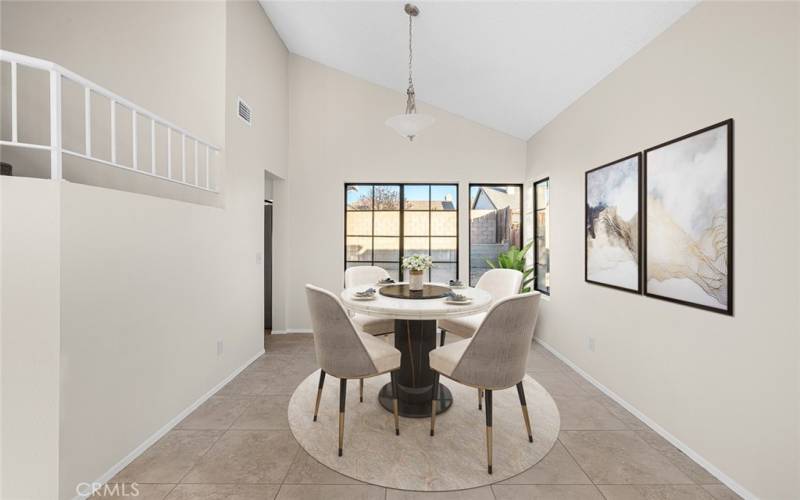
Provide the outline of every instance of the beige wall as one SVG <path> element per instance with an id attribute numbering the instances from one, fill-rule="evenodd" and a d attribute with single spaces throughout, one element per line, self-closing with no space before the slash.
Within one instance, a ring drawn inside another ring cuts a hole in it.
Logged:
<path id="1" fill-rule="evenodd" d="M 225 169 L 224 192 L 214 200 L 192 198 L 182 186 L 179 193 L 138 189 L 132 177 L 110 186 L 162 196 L 156 197 L 75 183 L 46 183 L 60 192 L 60 234 L 50 256 L 61 264 L 59 292 L 62 300 L 60 329 L 48 332 L 61 342 L 60 371 L 60 498 L 72 498 L 77 482 L 99 480 L 187 408 L 263 349 L 263 170 L 286 176 L 288 110 L 287 97 L 287 52 L 259 5 L 254 2 L 71 2 L 2 4 L 3 48 L 52 60 L 73 70 L 223 147 L 219 160 Z M 253 127 L 247 127 L 235 116 L 237 94 L 254 108 Z M 3 411 L 4 436 L 13 422 Z M 223 355 L 217 356 L 217 341 L 224 341 Z M 21 185 L 42 181 L 19 178 Z M 3 274 L 5 294 L 10 283 Z"/>
<path id="2" fill-rule="evenodd" d="M 521 182 L 526 151 L 524 142 L 421 103 L 420 112 L 435 115 L 436 123 L 411 143 L 384 125 L 386 118 L 402 111 L 406 99 L 403 94 L 374 85 L 293 54 L 290 58 L 290 107 L 288 209 L 288 240 L 292 246 L 286 258 L 275 263 L 285 272 L 286 322 L 275 329 L 304 329 L 310 327 L 303 286 L 308 282 L 336 291 L 343 285 L 344 240 L 344 182 L 460 182 L 460 275 L 464 280 L 468 274 L 468 182 Z M 425 89 L 417 89 L 421 97 Z"/>
<path id="3" fill-rule="evenodd" d="M 60 297 L 59 289 L 60 263 L 58 258 L 60 241 L 59 199 L 60 195 L 57 184 L 42 180 L 1 177 L 0 182 L 0 499 L 51 499 L 57 497 L 59 470 L 59 411 L 60 325 L 59 319 Z"/>
<path id="4" fill-rule="evenodd" d="M 798 213 L 798 6 L 794 3 L 707 3 L 702 3 L 570 107 L 528 142 L 527 175 L 529 181 L 551 176 L 552 296 L 542 307 L 537 335 L 752 494 L 765 499 L 800 498 L 798 486 L 798 290 L 798 226 L 780 224 Z M 583 279 L 584 256 L 583 225 L 584 171 L 732 116 L 735 120 L 735 317 L 729 317 L 587 284 Z M 596 352 L 587 350 L 588 336 L 596 338 Z"/>
<path id="5" fill-rule="evenodd" d="M 0 45 L 3 49 L 49 60 L 77 73 L 205 139 L 221 147 L 225 144 L 225 99 L 208 99 L 212 95 L 221 96 L 225 91 L 225 2 L 190 2 L 172 1 L 150 2 L 123 1 L 117 2 L 33 2 L 4 0 L 0 5 Z M 76 182 L 219 206 L 223 200 L 213 194 L 67 156 L 64 162 L 64 178 Z M 20 140 L 49 143 L 47 75 L 42 71 L 20 70 Z M 83 100 L 78 86 L 65 80 L 63 84 L 63 141 L 66 148 L 83 152 L 84 135 Z M 93 154 L 110 161 L 110 113 L 108 100 L 95 95 L 93 99 Z M 0 153 L 4 161 L 12 163 L 17 171 L 26 175 L 49 177 L 48 156 L 14 148 L 2 147 Z M 131 131 L 129 111 L 118 106 L 117 126 L 118 158 L 121 163 L 131 166 Z M 149 167 L 149 125 L 140 119 L 140 164 Z M 160 165 L 156 172 L 166 176 L 166 135 L 159 129 L 157 155 Z M 189 143 L 189 179 L 193 174 L 193 148 Z M 223 154 L 215 159 L 216 167 L 224 170 L 225 159 Z M 173 147 L 173 166 L 179 163 L 178 148 Z M 9 136 L 9 124 L 4 122 L 3 134 Z"/>

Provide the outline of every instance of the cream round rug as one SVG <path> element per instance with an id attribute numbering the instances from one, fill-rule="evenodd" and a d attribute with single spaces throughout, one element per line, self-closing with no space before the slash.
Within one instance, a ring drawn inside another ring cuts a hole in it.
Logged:
<path id="1" fill-rule="evenodd" d="M 389 380 L 389 374 L 365 380 L 364 403 L 359 403 L 358 380 L 348 381 L 343 456 L 338 458 L 338 379 L 328 376 L 325 383 L 317 423 L 312 420 L 319 374 L 319 370 L 305 379 L 296 389 L 289 403 L 288 414 L 290 428 L 298 442 L 312 457 L 335 471 L 363 482 L 396 489 L 424 491 L 438 491 L 468 489 L 501 481 L 518 474 L 533 466 L 547 454 L 557 439 L 560 427 L 560 416 L 555 402 L 546 390 L 528 375 L 523 382 L 534 435 L 533 444 L 528 441 L 516 388 L 493 392 L 493 475 L 488 475 L 486 467 L 485 413 L 477 409 L 477 390 L 442 377 L 442 382 L 452 391 L 454 403 L 448 411 L 437 416 L 435 438 L 429 435 L 430 419 L 400 418 L 400 436 L 395 436 L 393 416 L 378 403 L 378 392 Z"/>

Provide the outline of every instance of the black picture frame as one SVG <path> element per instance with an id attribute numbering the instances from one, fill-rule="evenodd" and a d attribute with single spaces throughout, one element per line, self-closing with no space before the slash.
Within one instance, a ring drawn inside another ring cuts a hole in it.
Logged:
<path id="1" fill-rule="evenodd" d="M 643 257 L 642 276 L 644 296 L 729 316 L 733 316 L 734 306 L 734 119 L 730 118 L 644 150 L 642 187 L 643 231 Z M 727 145 L 726 171 L 727 179 L 727 249 L 726 253 L 728 288 L 726 309 L 724 309 L 666 296 L 656 294 L 647 289 L 648 264 L 647 260 L 648 238 L 648 222 L 647 218 L 648 208 L 647 198 L 648 186 L 648 154 L 657 150 L 720 127 L 727 127 L 726 139 Z"/>
<path id="2" fill-rule="evenodd" d="M 584 279 L 586 283 L 592 284 L 636 294 L 641 296 L 643 288 L 643 254 L 644 254 L 642 229 L 643 225 L 643 153 L 637 152 L 589 170 L 585 172 L 584 182 Z M 637 288 L 633 289 L 617 285 L 597 281 L 589 279 L 588 274 L 588 247 L 589 243 L 588 234 L 589 213 L 588 210 L 588 184 L 590 174 L 606 168 L 610 167 L 633 158 L 637 158 L 637 205 L 638 213 L 637 246 L 638 255 L 637 262 Z"/>

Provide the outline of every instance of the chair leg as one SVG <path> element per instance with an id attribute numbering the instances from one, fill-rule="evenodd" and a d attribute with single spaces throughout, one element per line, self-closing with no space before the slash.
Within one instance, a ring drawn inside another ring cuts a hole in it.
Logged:
<path id="1" fill-rule="evenodd" d="M 346 397 L 347 383 L 347 379 L 342 378 L 340 381 L 339 411 L 339 419 L 338 452 L 338 456 L 342 457 L 343 440 L 345 407 Z"/>
<path id="2" fill-rule="evenodd" d="M 533 442 L 533 440 L 530 421 L 522 382 L 519 382 L 516 386 L 521 406 L 525 424 L 528 434 L 529 442 Z"/>
<path id="3" fill-rule="evenodd" d="M 322 391 L 326 374 L 324 370 L 320 370 L 320 374 L 316 399 L 313 419 L 316 423 L 317 419 L 318 411 L 320 403 Z"/>
<path id="4" fill-rule="evenodd" d="M 482 410 L 483 390 L 479 388 L 477 389 L 478 393 L 478 407 L 479 411 Z"/>
<path id="5" fill-rule="evenodd" d="M 397 371 L 393 371 L 390 373 L 391 379 L 393 399 L 393 409 L 395 428 L 396 435 L 400 436 L 399 435 L 399 405 L 398 394 Z"/>
<path id="6" fill-rule="evenodd" d="M 364 383 L 364 379 L 362 378 L 363 379 L 359 379 L 359 400 L 362 404 L 363 402 L 363 395 Z"/>
<path id="7" fill-rule="evenodd" d="M 445 338 L 446 332 L 444 329 L 441 329 L 440 334 L 440 347 L 445 345 Z"/>
<path id="8" fill-rule="evenodd" d="M 492 390 L 486 389 L 485 393 L 486 401 L 486 435 L 487 453 L 488 473 L 492 475 L 492 458 L 493 454 L 492 445 Z"/>
<path id="9" fill-rule="evenodd" d="M 432 393 L 431 404 L 431 422 L 430 435 L 434 436 L 436 416 L 438 408 L 438 400 L 439 382 L 440 374 L 434 370 L 433 375 Z"/>

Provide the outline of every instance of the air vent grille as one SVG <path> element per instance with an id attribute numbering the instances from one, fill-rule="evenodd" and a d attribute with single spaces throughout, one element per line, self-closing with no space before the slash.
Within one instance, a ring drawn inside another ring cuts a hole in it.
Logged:
<path id="1" fill-rule="evenodd" d="M 252 125 L 252 111 L 249 105 L 240 97 L 237 99 L 238 109 L 238 114 L 239 118 L 243 120 L 247 125 Z"/>

